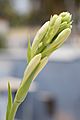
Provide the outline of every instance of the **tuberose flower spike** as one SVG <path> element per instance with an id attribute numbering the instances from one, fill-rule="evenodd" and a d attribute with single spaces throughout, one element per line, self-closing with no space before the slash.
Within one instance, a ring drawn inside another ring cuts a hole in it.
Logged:
<path id="1" fill-rule="evenodd" d="M 9 95 L 8 100 L 9 102 L 8 107 L 10 110 L 7 109 L 6 120 L 13 120 L 15 116 L 17 109 L 19 106 L 24 100 L 28 92 L 30 86 L 32 82 L 37 76 L 43 68 L 44 68 L 48 61 L 48 57 L 50 56 L 52 52 L 59 48 L 65 41 L 69 36 L 71 32 L 72 24 L 72 15 L 68 12 L 62 12 L 61 14 L 57 15 L 51 16 L 50 21 L 46 22 L 40 29 L 37 33 L 32 44 L 32 47 L 30 44 L 30 40 L 28 43 L 27 58 L 28 56 L 28 65 L 24 73 L 23 79 L 18 89 L 13 103 L 9 101 L 13 101 L 11 99 L 11 94 L 10 96 L 11 92 L 10 87 L 8 87 Z"/>

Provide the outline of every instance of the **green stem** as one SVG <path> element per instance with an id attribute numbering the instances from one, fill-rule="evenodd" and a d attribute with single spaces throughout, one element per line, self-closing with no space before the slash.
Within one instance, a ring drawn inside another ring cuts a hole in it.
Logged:
<path id="1" fill-rule="evenodd" d="M 19 102 L 18 104 L 15 100 L 14 102 L 10 112 L 8 120 L 14 120 L 15 115 L 20 104 Z"/>

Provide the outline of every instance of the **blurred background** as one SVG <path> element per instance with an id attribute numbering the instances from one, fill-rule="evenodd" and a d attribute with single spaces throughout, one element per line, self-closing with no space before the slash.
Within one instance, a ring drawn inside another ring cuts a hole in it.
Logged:
<path id="1" fill-rule="evenodd" d="M 16 115 L 16 120 L 80 120 L 80 0 L 0 0 L 0 120 L 5 120 L 5 116 L 7 101 L 7 81 L 10 81 L 12 89 L 13 95 L 13 100 L 15 95 L 15 94 L 23 76 L 23 73 L 27 65 L 26 55 L 27 53 L 27 41 L 29 37 L 31 41 L 32 42 L 37 31 L 45 22 L 45 21 L 49 20 L 51 15 L 58 14 L 63 11 L 69 11 L 73 16 L 73 27 L 72 32 L 69 38 L 61 48 L 55 52 L 50 56 L 49 61 L 47 65 L 41 72 L 36 79 L 32 84 L 29 91 L 28 95 L 26 99 L 21 106 L 20 106 Z"/>

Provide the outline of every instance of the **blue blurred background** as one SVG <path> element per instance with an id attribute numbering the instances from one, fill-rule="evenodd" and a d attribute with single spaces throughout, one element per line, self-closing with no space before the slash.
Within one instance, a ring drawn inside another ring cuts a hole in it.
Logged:
<path id="1" fill-rule="evenodd" d="M 27 59 L 26 61 L 27 53 L 27 41 L 30 36 L 31 43 L 32 42 L 37 31 L 45 22 L 45 21 L 49 20 L 50 16 L 55 14 L 56 13 L 58 14 L 63 11 L 69 11 L 73 16 L 73 27 L 72 32 L 69 38 L 61 48 L 55 52 L 50 56 L 49 61 L 47 65 L 41 72 L 36 79 L 32 84 L 29 91 L 28 95 L 26 99 L 21 105 L 18 110 L 16 116 L 16 120 L 80 120 L 80 0 L 0 0 L 0 120 L 5 120 L 6 107 L 7 103 L 7 81 L 9 80 L 11 84 L 13 95 L 13 100 L 15 95 L 23 76 L 24 71 L 27 65 Z"/>

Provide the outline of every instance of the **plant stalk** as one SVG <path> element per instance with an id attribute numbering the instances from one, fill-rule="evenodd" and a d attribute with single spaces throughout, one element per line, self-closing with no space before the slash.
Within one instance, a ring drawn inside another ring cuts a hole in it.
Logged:
<path id="1" fill-rule="evenodd" d="M 19 102 L 18 104 L 15 100 L 14 102 L 10 112 L 8 120 L 14 120 L 15 115 L 20 104 Z"/>

